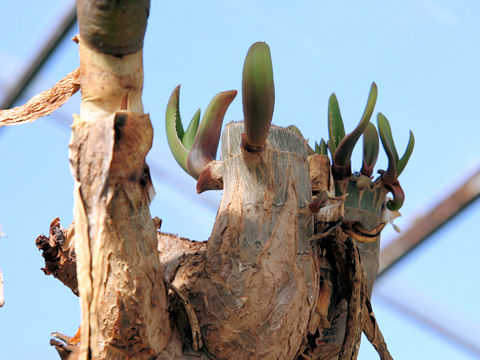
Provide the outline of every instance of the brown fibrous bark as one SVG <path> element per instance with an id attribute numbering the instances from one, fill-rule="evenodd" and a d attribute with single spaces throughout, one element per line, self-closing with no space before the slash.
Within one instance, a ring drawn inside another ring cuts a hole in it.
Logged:
<path id="1" fill-rule="evenodd" d="M 51 88 L 35 96 L 25 104 L 8 110 L 0 110 L 0 127 L 10 125 L 19 125 L 24 123 L 31 122 L 39 118 L 50 114 L 61 106 L 73 95 L 80 89 L 80 70 L 78 67 L 77 69 L 68 74 Z"/>
<path id="2" fill-rule="evenodd" d="M 303 232 L 313 214 L 308 207 L 310 200 L 308 193 L 292 202 L 291 195 L 298 194 L 299 184 L 292 188 L 288 180 L 290 170 L 304 161 L 300 155 L 294 155 L 292 165 L 275 166 L 284 174 L 272 173 L 280 183 L 272 187 L 273 193 L 269 195 L 269 181 L 258 181 L 264 176 L 270 176 L 266 165 L 279 156 L 292 156 L 278 153 L 269 144 L 263 152 L 252 154 L 233 150 L 239 145 L 241 130 L 226 131 L 221 159 L 228 162 L 219 164 L 225 184 L 225 195 L 209 243 L 199 243 L 157 231 L 158 253 L 169 293 L 168 300 L 171 321 L 174 327 L 168 346 L 158 355 L 158 359 L 186 359 L 206 356 L 221 359 L 228 355 L 237 358 L 256 358 L 349 359 L 357 357 L 360 333 L 364 331 L 383 359 L 391 359 L 370 305 L 366 278 L 357 242 L 342 229 L 344 195 L 337 198 L 329 193 L 330 184 L 327 176 L 325 181 L 317 181 L 316 194 L 326 193 L 327 200 L 315 216 L 315 229 L 308 239 L 296 238 L 295 229 Z M 292 271 L 287 242 L 295 239 L 301 257 L 294 263 L 303 267 L 310 263 L 313 282 L 305 287 L 305 295 L 312 294 L 314 301 L 303 302 L 294 294 L 299 291 L 301 282 L 295 281 L 295 288 L 288 290 L 290 282 L 279 282 L 279 288 L 274 287 L 275 281 L 256 277 L 262 275 L 256 270 L 262 263 L 261 256 L 282 255 L 270 264 L 277 274 Z M 291 313 L 284 313 L 278 317 L 279 323 L 271 323 L 276 313 L 275 293 L 283 303 L 293 298 L 292 306 L 303 304 L 297 310 L 287 307 Z M 269 212 L 281 214 L 288 208 L 289 219 L 276 218 L 270 228 L 264 214 L 260 218 L 257 210 L 265 211 L 268 204 L 274 205 Z M 284 251 L 272 250 L 262 255 L 261 239 L 272 239 L 271 246 L 277 242 Z M 292 339 L 298 338 L 296 345 L 283 341 L 283 346 L 258 339 Z M 261 207 L 252 206 L 256 188 L 261 196 Z M 328 165 L 323 159 L 319 164 L 329 174 Z M 319 172 L 311 172 L 311 181 L 318 178 Z M 158 230 L 161 222 L 156 218 L 152 223 Z M 276 334 L 286 321 L 287 325 L 283 333 Z M 273 325 L 273 334 L 262 337 L 268 330 Z M 255 232 L 272 231 L 271 235 L 255 234 Z M 292 314 L 298 326 L 287 320 Z M 246 307 L 254 295 L 261 296 Z M 274 234 L 285 230 L 285 235 Z M 241 195 L 246 196 L 244 206 Z M 289 225 L 284 230 L 281 224 Z M 250 219 L 248 211 L 253 211 Z"/>

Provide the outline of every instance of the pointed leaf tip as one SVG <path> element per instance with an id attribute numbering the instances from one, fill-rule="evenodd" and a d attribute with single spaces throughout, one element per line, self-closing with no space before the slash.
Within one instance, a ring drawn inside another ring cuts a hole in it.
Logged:
<path id="1" fill-rule="evenodd" d="M 274 110 L 275 95 L 273 71 L 270 49 L 266 43 L 262 42 L 257 42 L 250 47 L 247 53 L 244 64 L 242 79 L 242 89 L 244 120 L 245 134 L 245 139 L 249 147 L 254 148 L 259 148 L 264 145 L 269 132 Z"/>
<path id="2" fill-rule="evenodd" d="M 315 141 L 315 152 L 318 154 L 327 155 L 327 145 L 324 139 L 322 137 L 319 145 Z"/>
<path id="3" fill-rule="evenodd" d="M 338 145 L 343 139 L 345 136 L 345 131 L 343 121 L 341 115 L 337 98 L 335 94 L 336 93 L 332 93 L 329 99 L 328 106 L 328 128 L 329 138 L 328 145 L 330 149 L 332 156 L 336 149 Z"/>
<path id="4" fill-rule="evenodd" d="M 397 175 L 398 177 L 402 173 L 406 166 L 414 149 L 415 139 L 412 131 L 410 131 L 409 141 L 407 147 L 407 148 L 402 158 L 397 161 Z"/>
<path id="5" fill-rule="evenodd" d="M 386 153 L 388 160 L 388 166 L 386 171 L 382 175 L 382 180 L 387 183 L 394 183 L 397 181 L 398 177 L 396 165 L 398 160 L 398 156 L 393 139 L 391 129 L 388 120 L 382 113 L 377 113 L 377 124 L 381 142 L 384 149 Z"/>
<path id="6" fill-rule="evenodd" d="M 172 154 L 179 165 L 187 172 L 187 161 L 188 151 L 182 143 L 181 139 L 184 135 L 184 133 L 179 110 L 179 100 L 180 84 L 173 91 L 167 105 L 165 118 L 166 120 L 166 131 L 168 143 L 171 150 Z"/>
<path id="7" fill-rule="evenodd" d="M 189 150 L 190 150 L 193 144 L 198 129 L 200 118 L 201 109 L 198 109 L 193 116 L 191 121 L 188 127 L 185 131 L 184 135 L 182 139 L 182 143 L 188 151 Z"/>
<path id="8" fill-rule="evenodd" d="M 215 159 L 220 138 L 222 123 L 226 112 L 229 106 L 237 94 L 237 90 L 232 90 L 219 93 L 213 98 L 208 106 L 200 123 L 195 139 L 187 159 L 187 171 L 193 178 L 197 179 L 207 164 L 211 161 Z"/>
<path id="9" fill-rule="evenodd" d="M 363 162 L 361 170 L 362 174 L 368 177 L 372 175 L 374 167 L 378 158 L 379 150 L 379 140 L 377 131 L 374 125 L 370 121 L 363 135 Z"/>
<path id="10" fill-rule="evenodd" d="M 368 126 L 372 114 L 375 106 L 378 92 L 376 84 L 373 82 L 370 89 L 366 107 L 359 123 L 354 130 L 343 138 L 334 151 L 332 157 L 334 169 L 334 177 L 341 179 L 347 177 L 351 174 L 350 161 L 353 150 L 358 140 Z"/>

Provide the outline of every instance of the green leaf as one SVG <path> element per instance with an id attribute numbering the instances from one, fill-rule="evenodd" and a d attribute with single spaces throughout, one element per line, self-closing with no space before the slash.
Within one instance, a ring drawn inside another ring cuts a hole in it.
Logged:
<path id="1" fill-rule="evenodd" d="M 207 164 L 211 161 L 215 159 L 219 142 L 223 119 L 228 108 L 231 103 L 236 96 L 237 90 L 232 90 L 219 93 L 214 97 L 208 106 L 201 121 L 193 144 L 187 159 L 187 171 L 193 178 L 197 179 Z"/>
<path id="2" fill-rule="evenodd" d="M 190 123 L 182 139 L 182 143 L 187 150 L 190 150 L 194 142 L 198 127 L 199 126 L 200 116 L 201 111 L 198 109 L 195 114 L 194 114 Z"/>
<path id="3" fill-rule="evenodd" d="M 400 176 L 407 164 L 413 151 L 415 140 L 414 136 L 412 131 L 410 131 L 410 135 L 409 140 L 406 151 L 405 152 L 401 159 L 398 160 L 396 165 L 397 169 L 397 176 Z"/>
<path id="4" fill-rule="evenodd" d="M 332 93 L 329 99 L 328 108 L 328 128 L 329 138 L 328 145 L 330 149 L 332 156 L 335 151 L 338 145 L 345 136 L 345 130 L 338 103 L 335 93 Z"/>
<path id="5" fill-rule="evenodd" d="M 384 184 L 387 189 L 391 192 L 393 196 L 393 200 L 388 200 L 386 204 L 387 208 L 392 211 L 398 211 L 403 205 L 405 199 L 405 195 L 403 190 L 398 180 L 393 184 Z"/>
<path id="6" fill-rule="evenodd" d="M 372 175 L 374 167 L 378 158 L 379 150 L 379 140 L 377 131 L 374 125 L 370 121 L 363 134 L 363 162 L 361 170 L 362 174 L 369 177 Z"/>
<path id="7" fill-rule="evenodd" d="M 249 147 L 254 148 L 259 148 L 264 145 L 269 132 L 274 110 L 275 95 L 272 63 L 270 49 L 266 43 L 262 42 L 256 42 L 248 50 L 244 64 L 242 79 L 242 89 L 244 120 L 245 134 L 245 139 Z"/>
<path id="8" fill-rule="evenodd" d="M 180 84 L 173 91 L 168 103 L 166 111 L 166 133 L 169 146 L 174 157 L 178 164 L 187 172 L 187 162 L 188 152 L 182 143 L 181 139 L 184 135 L 184 133 L 181 121 L 179 109 L 179 98 Z"/>
<path id="9" fill-rule="evenodd" d="M 385 116 L 381 113 L 378 113 L 377 117 L 377 121 L 380 138 L 388 159 L 388 167 L 386 171 L 382 176 L 384 182 L 394 183 L 398 178 L 396 166 L 398 158 L 398 155 L 396 151 L 389 122 Z"/>
<path id="10" fill-rule="evenodd" d="M 318 154 L 327 155 L 327 145 L 324 139 L 322 137 L 319 145 L 315 141 L 315 152 Z"/>
<path id="11" fill-rule="evenodd" d="M 365 130 L 370 122 L 369 122 L 374 109 L 377 97 L 378 90 L 376 84 L 373 82 L 371 86 L 367 103 L 366 107 L 359 123 L 355 129 L 341 140 L 333 154 L 333 161 L 335 165 L 342 166 L 347 166 L 350 162 L 351 156 L 354 148 L 358 140 Z"/>

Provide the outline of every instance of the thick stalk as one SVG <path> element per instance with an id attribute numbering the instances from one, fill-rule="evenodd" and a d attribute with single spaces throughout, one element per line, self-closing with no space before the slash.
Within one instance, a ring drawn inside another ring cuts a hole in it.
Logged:
<path id="1" fill-rule="evenodd" d="M 110 55 L 100 51 L 101 47 L 93 45 L 99 39 L 91 34 L 89 23 L 100 24 L 110 16 L 104 12 L 98 21 L 97 10 L 113 10 L 113 17 L 119 11 L 124 15 L 139 2 L 130 1 L 110 2 L 102 8 L 102 1 L 79 1 L 81 83 L 82 97 L 80 116 L 74 117 L 70 147 L 70 160 L 75 181 L 74 200 L 74 215 L 79 289 L 82 314 L 80 359 L 149 359 L 163 350 L 171 337 L 163 275 L 158 257 L 156 236 L 149 210 L 149 203 L 153 194 L 148 167 L 145 162 L 145 157 L 151 146 L 153 133 L 148 115 L 143 114 L 141 95 L 143 83 L 143 69 L 141 43 L 139 48 L 131 47 L 126 52 L 124 43 L 117 44 L 120 51 L 105 51 L 118 56 Z M 102 46 L 115 49 L 115 36 L 112 41 L 105 40 Z M 143 40 L 144 26 L 139 29 Z M 109 27 L 104 29 L 109 33 L 115 29 Z M 83 29 L 87 40 L 83 41 Z M 113 24 L 121 24 L 114 19 Z"/>
<path id="2" fill-rule="evenodd" d="M 242 122 L 226 125 L 222 140 L 222 173 L 224 184 L 224 192 L 214 227 L 205 253 L 184 262 L 172 282 L 187 295 L 195 309 L 201 326 L 204 343 L 209 353 L 218 359 L 293 359 L 300 350 L 307 334 L 319 324 L 312 319 L 317 299 L 319 282 L 316 258 L 310 239 L 313 234 L 313 217 L 307 205 L 311 200 L 311 186 L 309 176 L 306 148 L 302 139 L 288 130 L 272 127 L 265 149 L 261 152 L 251 153 L 241 148 L 241 135 L 244 131 Z"/>

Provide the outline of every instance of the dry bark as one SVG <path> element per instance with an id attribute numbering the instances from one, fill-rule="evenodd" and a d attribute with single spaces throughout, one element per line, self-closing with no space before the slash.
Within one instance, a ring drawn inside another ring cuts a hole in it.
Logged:
<path id="1" fill-rule="evenodd" d="M 149 1 L 79 0 L 81 112 L 74 119 L 70 149 L 72 172 L 75 180 L 74 203 L 75 241 L 64 240 L 58 221 L 51 225 L 50 238 L 42 237 L 37 240 L 47 262 L 45 270 L 69 285 L 75 293 L 72 265 L 75 261 L 82 316 L 80 345 L 60 333 L 53 342 L 63 358 L 80 359 L 356 359 L 361 332 L 365 331 L 383 359 L 390 358 L 369 303 L 369 297 L 378 265 L 378 235 L 383 225 L 380 214 L 365 214 L 348 205 L 347 196 L 351 178 L 340 184 L 333 184 L 328 159 L 322 156 L 308 159 L 304 139 L 296 133 L 272 126 L 266 146 L 252 153 L 242 145 L 243 123 L 230 123 L 223 133 L 221 162 L 211 163 L 197 189 L 223 188 L 224 192 L 209 243 L 197 243 L 157 232 L 149 212 L 153 190 L 145 157 L 151 146 L 153 134 L 149 117 L 143 111 L 141 100 L 143 81 L 142 47 L 149 7 Z M 383 201 L 384 193 L 378 190 L 378 200 Z M 336 186 L 344 195 L 335 197 Z"/>
<path id="2" fill-rule="evenodd" d="M 80 69 L 77 69 L 68 74 L 51 88 L 37 95 L 31 99 L 26 104 L 7 110 L 0 110 L 0 126 L 17 125 L 33 121 L 39 118 L 50 114 L 61 106 L 73 95 L 80 89 Z"/>
<path id="3" fill-rule="evenodd" d="M 309 206 L 312 182 L 316 197 L 331 188 L 328 160 L 310 158 L 310 179 L 301 176 L 308 171 L 304 148 L 298 153 L 290 148 L 294 142 L 301 148 L 301 139 L 275 127 L 264 152 L 252 154 L 240 149 L 241 123 L 228 125 L 224 135 L 220 170 L 225 183 L 225 191 L 212 235 L 208 243 L 201 243 L 157 232 L 158 254 L 169 290 L 168 303 L 173 330 L 167 347 L 156 355 L 158 359 L 239 358 L 355 359 L 358 351 L 360 335 L 363 330 L 383 359 L 391 359 L 370 305 L 367 287 L 370 273 L 364 270 L 361 255 L 364 251 L 348 233 L 351 227 L 343 225 L 345 197 L 328 196 L 313 218 Z M 153 220 L 157 228 L 161 225 L 158 220 Z"/>
<path id="4" fill-rule="evenodd" d="M 224 192 L 214 227 L 205 252 L 182 262 L 172 282 L 187 295 L 197 312 L 206 348 L 211 355 L 219 359 L 234 358 L 238 359 L 293 358 L 298 352 L 309 330 L 315 328 L 311 321 L 318 289 L 318 274 L 315 253 L 310 241 L 313 234 L 313 219 L 307 205 L 311 200 L 311 189 L 308 173 L 307 155 L 303 140 L 288 131 L 274 127 L 265 150 L 257 153 L 249 153 L 240 147 L 243 123 L 229 124 L 224 131 L 222 143 L 222 174 L 224 185 Z"/>
<path id="5" fill-rule="evenodd" d="M 156 253 L 157 245 L 155 232 L 149 211 L 149 205 L 153 190 L 145 157 L 151 146 L 153 133 L 148 115 L 143 114 L 141 95 L 143 82 L 142 51 L 120 58 L 99 53 L 85 45 L 79 37 L 80 52 L 82 100 L 80 116 L 74 117 L 70 147 L 70 156 L 75 183 L 74 200 L 74 215 L 78 270 L 78 278 L 82 316 L 82 326 L 81 359 L 150 358 L 161 351 L 166 345 L 170 337 L 170 329 L 162 270 Z"/>
<path id="6" fill-rule="evenodd" d="M 73 293 L 78 296 L 78 288 L 76 264 L 76 258 L 74 238 L 74 228 L 73 224 L 67 229 L 63 229 L 60 224 L 60 219 L 56 218 L 51 223 L 48 237 L 43 235 L 38 236 L 35 242 L 38 249 L 42 251 L 42 255 L 45 260 L 45 267 L 41 269 L 46 275 L 52 275 L 72 290 Z"/>

